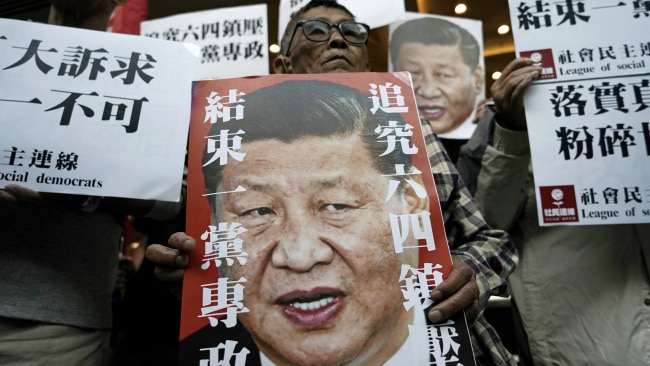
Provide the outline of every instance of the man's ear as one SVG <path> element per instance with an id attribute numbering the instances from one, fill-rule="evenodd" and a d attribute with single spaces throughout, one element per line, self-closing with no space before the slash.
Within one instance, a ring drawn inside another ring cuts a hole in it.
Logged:
<path id="1" fill-rule="evenodd" d="M 479 93 L 481 92 L 484 81 L 484 74 L 483 69 L 480 65 L 476 67 L 476 68 L 473 75 L 474 79 L 474 84 L 475 90 L 478 94 Z"/>
<path id="2" fill-rule="evenodd" d="M 273 63 L 274 73 L 277 74 L 292 74 L 293 72 L 293 67 L 291 66 L 291 62 L 289 58 L 285 56 L 279 55 L 274 59 Z"/>
<path id="3" fill-rule="evenodd" d="M 406 183 L 406 188 L 404 194 L 404 198 L 407 205 L 408 210 L 410 214 L 418 214 L 423 211 L 429 211 L 429 198 L 421 175 L 417 174 L 415 175 L 411 175 L 410 178 L 416 183 L 417 189 L 412 186 L 411 183 Z"/>

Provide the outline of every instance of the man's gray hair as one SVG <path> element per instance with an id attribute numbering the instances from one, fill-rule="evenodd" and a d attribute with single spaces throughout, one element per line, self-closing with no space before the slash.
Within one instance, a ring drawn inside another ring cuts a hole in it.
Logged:
<path id="1" fill-rule="evenodd" d="M 287 56 L 286 53 L 289 48 L 289 42 L 299 20 L 302 20 L 302 15 L 309 10 L 316 7 L 321 7 L 338 9 L 343 11 L 349 15 L 354 19 L 354 15 L 345 7 L 341 5 L 335 0 L 312 0 L 295 13 L 294 13 L 286 27 L 280 43 L 281 47 L 280 54 Z"/>

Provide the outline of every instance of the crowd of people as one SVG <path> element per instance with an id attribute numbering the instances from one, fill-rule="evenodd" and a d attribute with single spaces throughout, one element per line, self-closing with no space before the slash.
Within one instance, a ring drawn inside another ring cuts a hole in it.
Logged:
<path id="1" fill-rule="evenodd" d="M 524 111 L 523 90 L 540 76 L 541 69 L 528 58 L 515 58 L 491 88 L 493 104 L 477 109 L 477 92 L 483 85 L 474 43 L 461 29 L 433 40 L 409 37 L 414 29 L 396 32 L 401 44 L 392 56 L 397 69 L 413 72 L 418 104 L 425 105 L 419 115 L 454 265 L 449 276 L 429 294 L 435 304 L 423 315 L 431 323 L 441 323 L 458 312 L 466 313 L 476 365 L 518 365 L 484 315 L 490 296 L 512 296 L 515 320 L 522 325 L 517 336 L 519 365 L 650 365 L 650 282 L 645 257 L 650 249 L 650 225 L 555 226 L 539 227 Z M 180 291 L 189 253 L 195 249 L 197 240 L 184 233 L 184 200 L 176 204 L 106 197 L 99 202 L 93 197 L 42 193 L 18 185 L 5 185 L 0 191 L 0 222 L 3 222 L 4 254 L 1 260 L 5 275 L 0 279 L 0 365 L 175 365 L 178 351 L 178 322 L 180 321 Z M 272 63 L 275 74 L 370 72 L 367 47 L 369 28 L 335 0 L 312 0 L 293 15 L 281 40 L 281 53 Z M 278 162 L 295 156 L 309 146 L 323 146 L 323 157 L 314 152 L 313 161 L 326 161 L 325 156 L 340 155 L 336 165 L 318 165 L 333 171 L 344 162 L 355 167 L 355 180 L 382 170 L 371 163 L 358 131 L 368 127 L 344 124 L 352 116 L 343 117 L 341 130 L 314 137 L 308 125 L 285 145 L 294 154 L 278 154 L 262 140 L 244 143 L 247 153 L 268 162 L 260 177 L 235 164 L 216 174 L 211 187 L 234 184 L 230 181 L 245 173 L 252 192 L 265 180 L 279 186 L 277 200 L 286 200 L 286 185 L 301 186 L 296 198 L 311 202 L 309 194 L 316 183 L 307 184 Z M 298 283 L 301 274 L 320 268 L 315 263 L 334 263 L 341 273 L 363 267 L 334 243 L 298 241 L 299 227 L 314 225 L 304 213 L 284 224 L 295 229 L 280 232 L 283 245 L 253 260 L 269 267 L 259 273 L 261 287 L 249 295 L 265 315 L 265 285 L 272 277 L 288 271 Z M 118 270 L 118 244 L 126 214 L 137 216 L 136 227 L 149 235 L 146 259 L 127 286 L 125 299 L 133 306 L 127 311 L 125 337 L 111 346 L 111 302 Z M 316 348 L 304 338 L 305 351 L 285 348 L 283 342 L 292 333 L 271 314 L 266 318 L 241 318 L 260 351 L 259 362 L 264 365 L 309 363 L 301 357 Z M 52 0 L 49 23 L 103 31 L 114 8 L 126 0 Z M 391 339 L 397 344 L 377 342 L 377 337 L 360 332 L 373 324 L 360 326 L 348 342 L 329 346 L 344 359 L 339 364 L 389 364 L 403 342 L 412 342 L 404 333 Z M 445 132 L 474 115 L 480 121 L 471 139 L 461 148 L 456 165 L 435 132 Z M 384 244 L 387 234 L 378 228 L 360 228 L 349 242 L 364 248 L 364 237 Z M 423 204 L 408 190 L 383 204 L 399 207 L 404 213 Z M 431 60 L 447 60 L 458 82 L 439 83 L 437 67 Z M 329 104 L 307 93 L 300 103 L 306 108 L 322 108 L 327 114 Z M 212 209 L 228 217 L 234 204 L 224 200 Z M 256 207 L 255 225 L 277 213 Z M 382 320 L 393 318 L 399 303 L 383 309 Z M 372 297 L 357 299 L 358 309 L 373 308 Z M 377 268 L 366 268 L 366 275 L 380 278 L 388 273 Z M 395 323 L 411 322 L 418 316 L 396 317 Z M 381 197 L 363 197 L 370 202 L 382 202 Z M 353 310 L 347 323 L 359 317 Z M 263 248 L 263 240 L 250 242 Z M 367 222 L 374 222 L 371 210 Z"/>

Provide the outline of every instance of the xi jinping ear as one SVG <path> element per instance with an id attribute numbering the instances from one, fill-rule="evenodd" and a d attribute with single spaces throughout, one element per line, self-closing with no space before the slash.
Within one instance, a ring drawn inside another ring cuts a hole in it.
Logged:
<path id="1" fill-rule="evenodd" d="M 480 93 L 482 89 L 484 81 L 484 74 L 483 69 L 479 64 L 475 70 L 473 74 L 475 92 Z"/>
<path id="2" fill-rule="evenodd" d="M 424 211 L 429 211 L 429 198 L 426 191 L 422 177 L 418 174 L 410 176 L 415 184 L 413 185 L 410 183 L 406 183 L 406 188 L 404 192 L 404 196 L 408 209 L 409 213 L 414 214 L 418 214 Z"/>

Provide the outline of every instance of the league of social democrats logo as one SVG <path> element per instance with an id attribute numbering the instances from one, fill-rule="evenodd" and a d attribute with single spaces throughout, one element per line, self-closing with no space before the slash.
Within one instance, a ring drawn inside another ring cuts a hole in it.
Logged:
<path id="1" fill-rule="evenodd" d="M 520 57 L 528 57 L 533 61 L 533 65 L 541 67 L 542 71 L 539 79 L 556 79 L 557 77 L 553 54 L 552 49 L 543 49 L 539 50 L 524 51 L 520 52 Z"/>
<path id="2" fill-rule="evenodd" d="M 551 186 L 539 187 L 540 191 L 540 196 L 542 207 L 543 223 L 556 223 L 579 222 L 574 185 L 565 185 L 563 186 Z"/>

